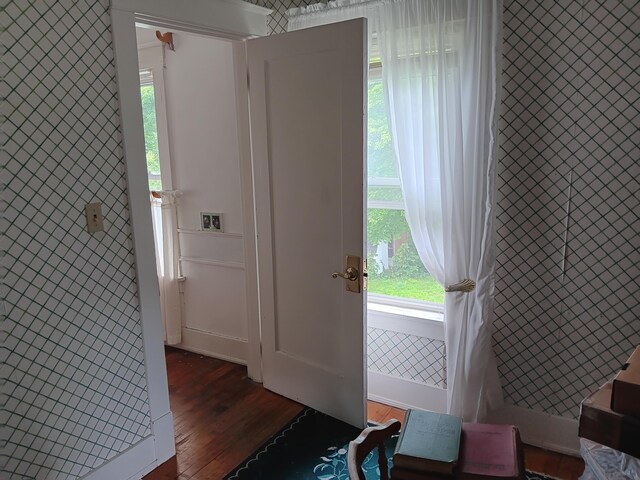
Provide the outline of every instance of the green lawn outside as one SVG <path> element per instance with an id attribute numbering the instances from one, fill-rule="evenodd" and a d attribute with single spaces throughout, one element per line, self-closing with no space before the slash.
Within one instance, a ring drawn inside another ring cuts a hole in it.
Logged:
<path id="1" fill-rule="evenodd" d="M 406 298 L 422 300 L 435 303 L 444 304 L 444 289 L 432 276 L 418 278 L 390 278 L 370 277 L 368 284 L 368 292 Z"/>

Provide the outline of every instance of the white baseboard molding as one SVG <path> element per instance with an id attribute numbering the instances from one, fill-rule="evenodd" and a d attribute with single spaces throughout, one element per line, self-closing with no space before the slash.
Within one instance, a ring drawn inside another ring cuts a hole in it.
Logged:
<path id="1" fill-rule="evenodd" d="M 175 437 L 172 412 L 169 411 L 152 421 L 152 430 L 154 437 L 156 461 L 158 465 L 160 465 L 168 460 L 176 454 L 175 441 Z"/>
<path id="2" fill-rule="evenodd" d="M 523 442 L 532 445 L 557 452 L 579 457 L 578 420 L 556 416 L 526 408 L 510 405 L 505 405 L 499 409 L 489 413 L 488 422 L 513 424 L 518 426 Z"/>
<path id="3" fill-rule="evenodd" d="M 139 480 L 145 475 L 155 469 L 159 464 L 155 457 L 154 440 L 152 434 L 138 443 L 111 459 L 101 466 L 81 478 L 84 480 L 111 480 L 116 479 Z"/>
<path id="4" fill-rule="evenodd" d="M 246 365 L 248 356 L 248 343 L 246 339 L 237 338 L 183 327 L 182 332 L 182 343 L 173 346 L 177 348 L 235 363 Z"/>
<path id="5" fill-rule="evenodd" d="M 405 409 L 412 408 L 417 408 L 446 413 L 446 390 L 434 386 L 426 385 L 418 382 L 368 370 L 368 399 Z"/>

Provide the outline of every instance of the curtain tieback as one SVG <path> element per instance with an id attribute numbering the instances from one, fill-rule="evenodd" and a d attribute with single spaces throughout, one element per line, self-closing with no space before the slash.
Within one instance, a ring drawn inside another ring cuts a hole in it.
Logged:
<path id="1" fill-rule="evenodd" d="M 449 285 L 445 288 L 445 292 L 463 292 L 468 293 L 474 290 L 476 286 L 476 284 L 473 280 L 469 279 L 465 279 L 455 284 Z"/>

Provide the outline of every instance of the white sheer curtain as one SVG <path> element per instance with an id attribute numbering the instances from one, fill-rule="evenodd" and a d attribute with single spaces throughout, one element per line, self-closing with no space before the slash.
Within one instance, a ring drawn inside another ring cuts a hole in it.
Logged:
<path id="1" fill-rule="evenodd" d="M 491 344 L 492 304 L 494 288 L 494 184 L 496 156 L 500 29 L 502 4 L 500 0 L 394 0 L 364 1 L 350 0 L 292 10 L 290 14 L 290 30 L 362 16 L 368 17 L 370 39 L 376 39 L 380 52 L 386 104 L 395 156 L 398 164 L 407 218 L 415 244 L 426 268 L 443 285 L 450 285 L 467 278 L 476 281 L 476 289 L 468 293 L 447 293 L 445 300 L 445 340 L 447 359 L 447 403 L 449 412 L 463 416 L 466 421 L 481 421 L 488 409 L 499 405 L 503 399 Z"/>
<path id="2" fill-rule="evenodd" d="M 160 200 L 152 198 L 152 216 L 154 231 L 155 246 L 160 293 L 161 308 L 164 336 L 165 342 L 169 345 L 181 344 L 181 310 L 178 280 L 179 276 L 179 246 L 178 241 L 176 199 L 181 195 L 181 191 L 160 191 Z"/>

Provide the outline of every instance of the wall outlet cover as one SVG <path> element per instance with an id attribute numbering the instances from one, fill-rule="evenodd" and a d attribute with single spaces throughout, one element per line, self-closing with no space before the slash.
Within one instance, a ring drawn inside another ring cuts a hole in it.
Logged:
<path id="1" fill-rule="evenodd" d="M 104 231 L 103 215 L 101 209 L 101 203 L 90 203 L 85 206 L 88 233 L 93 234 L 97 232 Z"/>
<path id="2" fill-rule="evenodd" d="M 221 233 L 224 232 L 223 228 L 222 217 L 222 213 L 200 212 L 200 224 L 203 231 L 213 232 L 217 232 Z"/>

